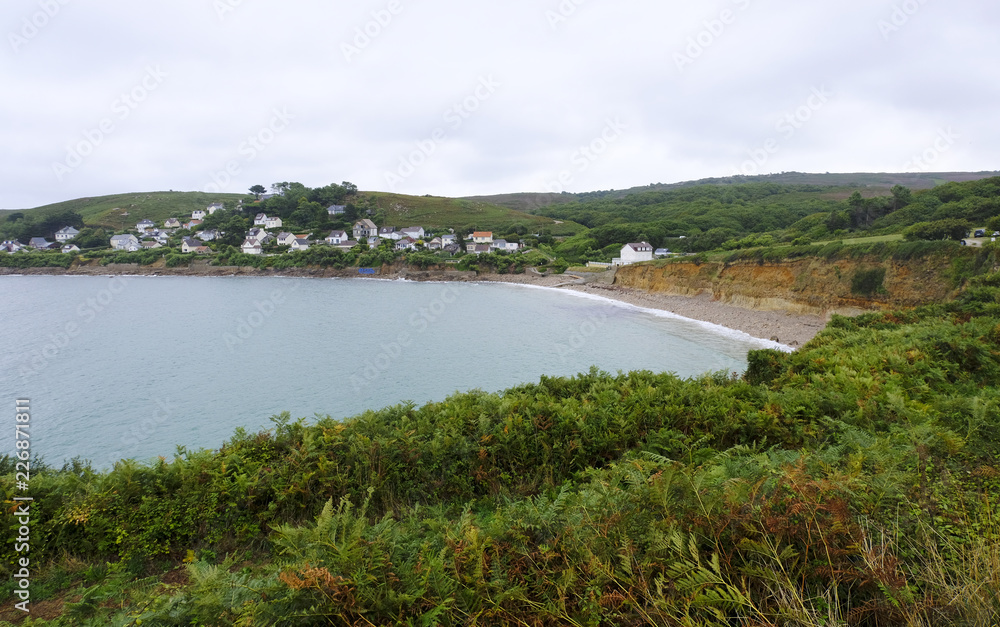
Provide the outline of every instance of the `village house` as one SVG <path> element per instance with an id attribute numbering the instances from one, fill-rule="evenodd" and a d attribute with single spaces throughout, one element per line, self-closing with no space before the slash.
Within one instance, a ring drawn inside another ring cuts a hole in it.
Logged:
<path id="1" fill-rule="evenodd" d="M 252 228 L 248 233 L 247 237 L 257 240 L 262 246 L 267 245 L 273 241 L 275 241 L 275 236 L 259 228 Z"/>
<path id="2" fill-rule="evenodd" d="M 302 250 L 300 251 L 308 250 L 310 246 L 309 240 L 304 238 L 296 238 L 291 245 L 291 250 Z"/>
<path id="3" fill-rule="evenodd" d="M 467 247 L 467 252 L 472 253 L 478 255 L 485 253 L 490 253 L 491 249 L 489 244 L 476 244 Z"/>
<path id="4" fill-rule="evenodd" d="M 492 243 L 493 239 L 493 232 L 474 232 L 472 235 L 473 242 L 476 244 L 488 244 Z"/>
<path id="5" fill-rule="evenodd" d="M 214 241 L 216 239 L 220 236 L 220 232 L 215 229 L 210 229 L 197 232 L 196 235 L 197 238 L 204 242 Z"/>
<path id="6" fill-rule="evenodd" d="M 116 235 L 111 237 L 110 242 L 111 247 L 116 250 L 129 251 L 135 251 L 140 249 L 140 243 L 137 237 L 131 234 L 125 234 L 121 235 Z"/>
<path id="7" fill-rule="evenodd" d="M 164 224 L 164 228 L 171 228 L 175 229 L 181 227 L 181 222 L 176 218 L 168 218 Z"/>
<path id="8" fill-rule="evenodd" d="M 25 248 L 23 244 L 16 240 L 4 240 L 0 245 L 0 251 L 5 252 L 12 253 L 20 251 Z"/>
<path id="9" fill-rule="evenodd" d="M 326 242 L 332 245 L 339 245 L 348 240 L 348 237 L 345 231 L 339 230 L 334 230 L 326 237 Z"/>
<path id="10" fill-rule="evenodd" d="M 334 247 L 344 251 L 348 251 L 359 244 L 356 240 L 343 240 L 338 244 L 334 244 Z"/>
<path id="11" fill-rule="evenodd" d="M 436 237 L 427 244 L 427 248 L 430 250 L 439 250 L 443 248 L 442 238 Z"/>
<path id="12" fill-rule="evenodd" d="M 404 237 L 396 242 L 394 246 L 395 250 L 399 251 L 406 250 L 416 250 L 415 242 L 417 241 L 410 237 Z"/>
<path id="13" fill-rule="evenodd" d="M 190 237 L 186 237 L 182 239 L 181 253 L 190 253 L 207 252 L 208 250 L 204 243 L 196 239 Z"/>
<path id="14" fill-rule="evenodd" d="M 276 242 L 278 245 L 291 246 L 297 238 L 295 234 L 288 232 L 280 232 L 276 238 Z"/>
<path id="15" fill-rule="evenodd" d="M 520 246 L 518 242 L 509 242 L 504 239 L 499 239 L 494 241 L 490 245 L 491 249 L 501 251 L 516 252 Z"/>
<path id="16" fill-rule="evenodd" d="M 386 226 L 384 227 L 380 227 L 378 233 L 379 238 L 384 239 L 389 239 L 397 241 L 405 236 L 401 233 L 396 231 L 395 227 Z"/>
<path id="17" fill-rule="evenodd" d="M 246 254 L 257 255 L 261 255 L 263 251 L 262 246 L 258 240 L 249 237 L 241 244 L 241 251 Z"/>
<path id="18" fill-rule="evenodd" d="M 367 238 L 367 243 L 370 248 L 378 248 L 382 241 L 376 236 L 371 236 Z"/>
<path id="19" fill-rule="evenodd" d="M 447 244 L 447 245 L 443 246 L 442 251 L 453 255 L 462 251 L 459 245 L 455 243 Z"/>
<path id="20" fill-rule="evenodd" d="M 402 234 L 415 240 L 420 240 L 424 238 L 425 232 L 423 228 L 418 226 L 414 226 L 412 227 L 408 227 L 401 229 Z"/>
<path id="21" fill-rule="evenodd" d="M 346 211 L 346 205 L 338 205 L 334 204 L 327 208 L 328 215 L 332 216 L 344 214 Z"/>
<path id="22" fill-rule="evenodd" d="M 137 223 L 136 229 L 140 234 L 148 230 L 155 228 L 155 224 L 152 220 L 145 219 Z"/>
<path id="23" fill-rule="evenodd" d="M 72 239 L 78 235 L 80 231 L 71 226 L 67 226 L 55 233 L 55 238 L 57 242 L 64 243 Z"/>
<path id="24" fill-rule="evenodd" d="M 266 218 L 264 226 L 268 229 L 281 228 L 283 225 L 282 219 L 277 216 L 274 216 Z"/>
<path id="25" fill-rule="evenodd" d="M 150 250 L 164 247 L 163 244 L 158 241 L 154 240 L 149 240 L 147 241 L 143 241 L 140 245 L 143 250 Z"/>
<path id="26" fill-rule="evenodd" d="M 221 203 L 213 203 L 207 206 L 207 210 L 209 215 L 215 214 L 215 212 L 224 208 L 224 205 Z"/>
<path id="27" fill-rule="evenodd" d="M 451 244 L 457 244 L 457 235 L 450 233 L 448 234 L 444 234 L 440 236 L 442 246 L 447 246 Z"/>
<path id="28" fill-rule="evenodd" d="M 637 243 L 629 243 L 622 247 L 620 258 L 613 259 L 613 265 L 626 265 L 646 261 L 651 261 L 653 258 L 653 248 L 648 242 L 641 242 Z"/>
<path id="29" fill-rule="evenodd" d="M 199 219 L 192 219 L 183 225 L 183 229 L 184 228 L 188 230 L 192 230 L 196 227 L 202 224 L 203 221 Z"/>
<path id="30" fill-rule="evenodd" d="M 69 254 L 77 252 L 80 252 L 80 248 L 74 244 L 65 244 L 61 250 L 63 254 Z"/>
<path id="31" fill-rule="evenodd" d="M 265 213 L 258 213 L 254 219 L 254 226 L 260 226 L 262 227 L 266 225 L 268 218 Z"/>
<path id="32" fill-rule="evenodd" d="M 204 220 L 207 214 L 208 213 L 204 210 L 199 209 L 192 212 L 191 217 L 194 220 Z"/>
<path id="33" fill-rule="evenodd" d="M 379 228 L 369 219 L 362 219 L 355 223 L 353 227 L 353 235 L 354 239 L 359 239 L 373 237 L 378 238 L 379 234 Z"/>

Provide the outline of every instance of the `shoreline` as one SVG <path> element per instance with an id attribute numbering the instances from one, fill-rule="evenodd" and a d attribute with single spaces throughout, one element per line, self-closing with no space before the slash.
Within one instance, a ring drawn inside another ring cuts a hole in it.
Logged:
<path id="1" fill-rule="evenodd" d="M 709 323 L 744 333 L 757 339 L 778 344 L 785 350 L 793 350 L 809 341 L 825 327 L 827 321 L 823 316 L 751 309 L 716 301 L 707 293 L 691 296 L 652 292 L 596 281 L 597 275 L 585 278 L 574 274 L 552 275 L 531 274 L 477 274 L 473 272 L 405 270 L 365 277 L 357 275 L 357 269 L 345 270 L 310 268 L 288 268 L 277 271 L 260 271 L 254 268 L 239 268 L 216 266 L 173 268 L 132 266 L 126 267 L 109 265 L 65 270 L 61 268 L 0 268 L 0 276 L 151 276 L 344 278 L 359 278 L 370 280 L 450 281 L 516 284 L 579 292 L 646 309 L 665 312 L 688 319 Z"/>
<path id="2" fill-rule="evenodd" d="M 757 339 L 782 345 L 785 350 L 793 350 L 809 341 L 826 326 L 827 321 L 823 316 L 800 314 L 784 311 L 772 311 L 749 309 L 714 300 L 707 292 L 696 296 L 689 296 L 652 292 L 615 285 L 571 280 L 572 275 L 533 276 L 525 275 L 481 275 L 477 280 L 481 282 L 497 282 L 527 285 L 578 292 L 608 299 L 641 308 L 665 312 L 689 319 L 708 323 L 744 333 Z"/>

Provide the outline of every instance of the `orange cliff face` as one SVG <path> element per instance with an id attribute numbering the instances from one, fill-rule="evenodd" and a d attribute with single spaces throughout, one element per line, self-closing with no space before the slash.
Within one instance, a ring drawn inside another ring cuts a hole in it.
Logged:
<path id="1" fill-rule="evenodd" d="M 949 300 L 957 294 L 950 278 L 951 264 L 948 257 L 931 256 L 926 258 L 904 261 L 869 259 L 840 259 L 804 258 L 778 262 L 741 261 L 729 264 L 722 262 L 677 262 L 630 265 L 618 269 L 615 285 L 655 292 L 692 296 L 711 294 L 713 300 L 750 309 L 769 311 L 787 311 L 799 314 L 822 315 L 840 314 L 855 315 L 864 311 L 914 307 L 923 304 Z M 869 271 L 884 267 L 885 273 L 882 288 L 869 295 L 852 293 L 852 280 L 858 272 Z"/>

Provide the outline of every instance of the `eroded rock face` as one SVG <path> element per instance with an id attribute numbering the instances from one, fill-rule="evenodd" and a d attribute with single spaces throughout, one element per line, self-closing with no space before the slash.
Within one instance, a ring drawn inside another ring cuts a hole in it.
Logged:
<path id="1" fill-rule="evenodd" d="M 715 300 L 749 309 L 781 311 L 814 315 L 830 315 L 834 313 L 852 315 L 865 311 L 912 307 L 928 303 L 945 301 L 954 297 L 957 291 L 951 284 L 949 259 L 929 257 L 905 262 L 883 261 L 876 259 L 827 260 L 812 258 L 770 263 L 740 262 L 729 264 L 720 262 L 651 264 L 623 266 L 616 275 L 615 284 L 655 292 L 693 296 L 710 293 Z M 881 289 L 870 295 L 860 295 L 852 292 L 852 278 L 859 272 L 869 271 L 878 268 L 885 268 Z"/>

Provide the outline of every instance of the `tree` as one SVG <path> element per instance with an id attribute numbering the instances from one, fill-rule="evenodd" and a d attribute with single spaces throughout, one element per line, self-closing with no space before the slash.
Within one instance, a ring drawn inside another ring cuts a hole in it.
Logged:
<path id="1" fill-rule="evenodd" d="M 257 184 L 249 188 L 249 191 L 254 195 L 256 200 L 260 200 L 261 195 L 263 195 L 268 190 L 262 185 Z"/>
<path id="2" fill-rule="evenodd" d="M 969 231 L 969 223 L 963 219 L 946 219 L 930 222 L 919 222 L 911 226 L 904 231 L 904 236 L 907 241 L 926 240 L 938 240 L 947 239 L 960 240 L 966 237 Z"/>
<path id="3" fill-rule="evenodd" d="M 893 199 L 893 211 L 898 210 L 908 205 L 912 202 L 912 193 L 910 189 L 901 185 L 896 185 L 890 189 Z"/>

